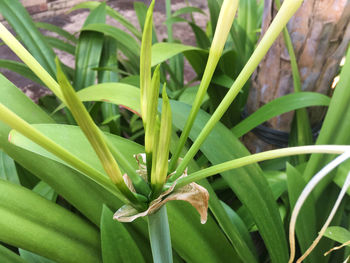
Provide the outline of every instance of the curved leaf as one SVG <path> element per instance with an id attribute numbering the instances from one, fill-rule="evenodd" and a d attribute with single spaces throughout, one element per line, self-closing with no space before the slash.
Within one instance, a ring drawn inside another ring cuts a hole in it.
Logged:
<path id="1" fill-rule="evenodd" d="M 54 260 L 64 262 L 100 262 L 99 234 L 97 230 L 84 220 L 74 214 L 34 193 L 26 188 L 12 184 L 6 181 L 0 180 L 0 197 L 1 201 L 0 208 L 1 213 L 0 222 L 1 230 L 0 240 L 7 243 L 33 252 Z"/>
<path id="2" fill-rule="evenodd" d="M 174 56 L 184 52 L 192 51 L 196 51 L 207 52 L 199 48 L 192 46 L 185 45 L 176 43 L 157 43 L 152 46 L 152 67 L 157 65 Z"/>
<path id="3" fill-rule="evenodd" d="M 175 11 L 172 15 L 173 16 L 177 16 L 189 13 L 195 13 L 193 12 L 199 13 L 205 15 L 206 15 L 204 11 L 201 9 L 196 7 L 190 6 L 186 6 L 188 7 L 181 8 Z"/>
<path id="4" fill-rule="evenodd" d="M 324 234 L 324 236 L 338 242 L 339 243 L 345 243 L 349 241 L 350 239 L 350 231 L 342 227 L 335 226 L 331 226 L 330 228 L 329 226 Z"/>
<path id="5" fill-rule="evenodd" d="M 77 43 L 77 41 L 76 37 L 72 34 L 65 30 L 60 27 L 56 26 L 55 25 L 43 22 L 35 22 L 35 26 L 39 28 L 53 32 L 57 34 L 62 37 L 67 38 L 65 39 L 69 40 L 74 43 Z"/>
<path id="6" fill-rule="evenodd" d="M 27 65 L 23 64 L 23 63 L 10 60 L 0 60 L 0 66 L 1 68 L 5 68 L 12 71 L 17 73 L 37 83 L 41 85 L 44 85 L 40 79 L 29 69 Z"/>
<path id="7" fill-rule="evenodd" d="M 290 111 L 307 107 L 316 106 L 328 106 L 330 102 L 330 98 L 322 94 L 313 92 L 299 92 L 280 97 L 274 100 L 263 106 L 244 120 L 232 128 L 232 132 L 238 137 L 242 136 L 259 125 L 272 118 Z"/>
<path id="8" fill-rule="evenodd" d="M 132 33 L 139 39 L 141 39 L 141 34 L 132 23 L 131 23 L 117 11 L 108 6 L 106 6 L 106 8 L 107 14 L 122 24 L 127 29 Z M 70 11 L 72 11 L 85 8 L 92 9 L 96 8 L 100 3 L 101 2 L 93 1 L 88 1 L 79 4 L 73 7 Z"/>
<path id="9" fill-rule="evenodd" d="M 55 48 L 68 53 L 72 55 L 76 54 L 75 53 L 75 46 L 71 45 L 72 44 L 67 43 L 62 40 L 55 37 L 45 36 L 46 41 L 49 43 L 52 48 Z"/>
<path id="10" fill-rule="evenodd" d="M 140 104 L 140 90 L 133 86 L 127 84 L 119 83 L 103 83 L 101 84 L 97 84 L 81 90 L 81 91 L 77 92 L 77 95 L 81 101 L 100 101 L 112 103 L 119 105 L 122 105 L 131 110 L 136 114 L 141 115 Z M 56 111 L 63 108 L 65 106 L 61 105 Z"/>

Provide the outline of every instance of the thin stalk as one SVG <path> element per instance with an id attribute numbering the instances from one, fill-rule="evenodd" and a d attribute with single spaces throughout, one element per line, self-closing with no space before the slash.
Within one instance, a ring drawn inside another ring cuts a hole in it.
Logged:
<path id="1" fill-rule="evenodd" d="M 171 263 L 173 262 L 171 241 L 170 232 L 167 214 L 166 205 L 163 205 L 157 212 L 148 216 L 148 221 L 149 235 L 150 239 L 153 258 L 153 263 Z"/>
<path id="2" fill-rule="evenodd" d="M 78 158 L 43 134 L 31 125 L 22 119 L 17 115 L 2 104 L 0 104 L 0 120 L 9 126 L 13 129 L 17 131 L 27 138 L 34 142 L 59 158 L 82 173 L 85 174 L 97 183 L 108 190 L 113 194 L 126 203 L 130 202 L 121 194 L 117 188 L 106 176 L 101 173 Z M 9 136 L 9 140 L 11 143 L 11 133 Z"/>
<path id="3" fill-rule="evenodd" d="M 58 84 L 51 76 L 39 63 L 23 46 L 7 29 L 0 21 L 0 37 L 9 48 L 28 66 L 45 85 L 62 101 L 64 102 L 64 99 L 62 93 Z"/>
<path id="4" fill-rule="evenodd" d="M 216 29 L 211 47 L 209 52 L 209 56 L 201 82 L 189 115 L 181 135 L 179 143 L 171 159 L 169 166 L 169 172 L 174 171 L 181 152 L 185 144 L 188 137 L 193 124 L 201 105 L 204 97 L 208 88 L 213 75 L 222 53 L 225 44 L 234 19 L 238 6 L 239 0 L 225 0 L 221 8 Z"/>
<path id="5" fill-rule="evenodd" d="M 297 155 L 316 153 L 329 154 L 341 154 L 345 152 L 350 150 L 350 146 L 324 145 L 319 145 L 315 146 L 302 146 L 286 148 L 268 151 L 247 156 L 243 157 L 204 169 L 193 173 L 186 177 L 179 179 L 175 189 L 180 188 L 188 184 L 205 178 L 213 175 L 237 168 L 239 168 L 251 164 L 267 160 L 290 156 Z"/>
<path id="6" fill-rule="evenodd" d="M 340 204 L 344 197 L 350 185 L 350 173 L 348 173 L 345 182 L 337 199 L 325 223 L 319 232 L 319 233 L 317 237 L 313 242 L 312 244 L 305 252 L 297 261 L 296 263 L 300 263 L 304 261 L 309 254 L 310 254 L 320 241 L 324 235 L 329 225 L 332 221 L 340 205 Z"/>
<path id="7" fill-rule="evenodd" d="M 221 118 L 250 77 L 271 46 L 292 16 L 297 11 L 303 0 L 286 0 L 279 11 L 259 44 L 237 78 L 224 98 L 197 138 L 183 159 L 183 160 L 177 168 L 175 175 L 172 176 L 171 180 L 173 181 L 181 175 L 187 166 L 189 162 L 195 155 L 198 151 L 200 147 L 216 124 Z"/>
<path id="8" fill-rule="evenodd" d="M 166 19 L 170 19 L 172 14 L 171 11 L 171 0 L 167 0 L 165 1 L 166 5 Z M 173 42 L 173 33 L 172 24 L 167 24 L 167 30 L 168 38 L 168 42 Z"/>
<path id="9" fill-rule="evenodd" d="M 312 143 L 312 135 L 308 117 L 306 109 L 298 109 L 296 112 L 297 137 L 298 145 L 306 145 Z M 293 80 L 294 92 L 302 92 L 300 74 L 294 49 L 292 41 L 289 32 L 286 26 L 283 30 L 283 35 L 284 39 L 290 58 L 291 63 Z M 301 163 L 307 161 L 307 156 L 299 156 L 299 162 Z M 277 9 L 280 9 L 281 5 L 279 0 L 275 0 Z"/>
<path id="10" fill-rule="evenodd" d="M 290 252 L 290 258 L 288 262 L 291 263 L 294 261 L 295 253 L 295 229 L 297 217 L 305 201 L 312 191 L 319 183 L 323 179 L 334 169 L 339 165 L 345 161 L 350 158 L 350 151 L 348 150 L 339 156 L 327 165 L 320 170 L 309 182 L 300 195 L 293 209 L 293 210 L 290 222 L 289 230 Z M 348 177 L 344 185 L 348 187 L 349 179 Z M 338 203 L 339 197 L 338 199 L 336 203 Z"/>

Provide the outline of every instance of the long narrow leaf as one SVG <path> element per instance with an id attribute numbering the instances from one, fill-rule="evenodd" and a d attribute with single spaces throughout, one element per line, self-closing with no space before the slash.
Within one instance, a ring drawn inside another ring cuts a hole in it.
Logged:
<path id="1" fill-rule="evenodd" d="M 65 38 L 70 41 L 74 43 L 77 43 L 77 41 L 76 37 L 60 27 L 56 26 L 55 25 L 43 22 L 35 22 L 36 27 L 56 33 L 60 36 Z"/>
<path id="2" fill-rule="evenodd" d="M 139 39 L 141 39 L 141 33 L 135 28 L 133 24 L 129 22 L 126 18 L 121 15 L 120 13 L 108 6 L 106 6 L 106 8 L 107 14 L 119 22 Z M 89 1 L 78 4 L 69 11 L 71 11 L 87 8 L 91 10 L 95 8 L 99 5 L 100 5 L 100 2 L 94 1 Z"/>
<path id="3" fill-rule="evenodd" d="M 25 77 L 41 85 L 43 85 L 42 81 L 24 64 L 22 63 L 10 60 L 0 60 L 0 66 L 1 68 L 5 68 L 12 71 L 17 73 L 24 77 Z"/>
<path id="4" fill-rule="evenodd" d="M 322 94 L 309 92 L 301 92 L 287 95 L 276 99 L 263 106 L 247 118 L 235 126 L 232 130 L 236 137 L 240 137 L 242 136 L 259 125 L 272 118 L 290 111 L 306 107 L 315 106 L 328 106 L 330 102 L 330 98 Z"/>
<path id="5" fill-rule="evenodd" d="M 88 86 L 95 84 L 97 73 L 94 69 L 99 66 L 100 56 L 102 51 L 103 43 L 103 34 L 101 33 L 90 31 L 84 31 L 80 34 L 76 49 L 75 60 L 75 67 L 74 86 L 75 90 L 79 90 Z M 84 26 L 94 23 L 105 23 L 106 15 L 106 3 L 102 3 L 92 11 L 89 15 L 85 21 Z"/>

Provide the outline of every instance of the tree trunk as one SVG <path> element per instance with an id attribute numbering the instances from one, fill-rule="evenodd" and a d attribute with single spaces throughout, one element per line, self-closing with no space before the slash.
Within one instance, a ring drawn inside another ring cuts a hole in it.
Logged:
<path id="1" fill-rule="evenodd" d="M 300 72 L 303 91 L 312 91 L 330 95 L 332 82 L 338 71 L 340 62 L 344 55 L 348 46 L 350 37 L 350 1 L 346 0 L 305 0 L 302 6 L 288 24 L 288 30 L 291 36 Z M 294 89 L 289 55 L 284 43 L 283 36 L 281 34 L 257 69 L 252 78 L 252 84 L 247 105 L 249 115 L 265 104 L 276 98 L 293 92 Z M 265 126 L 282 131 L 289 132 L 293 113 L 288 113 L 271 120 L 264 124 Z M 265 0 L 262 34 L 266 31 L 277 11 L 274 5 L 274 0 Z M 272 146 L 265 143 L 260 140 L 251 141 L 253 135 L 250 134 L 245 140 L 251 150 L 255 152 L 272 148 Z M 318 123 L 322 120 L 323 114 L 321 109 L 313 109 L 310 113 L 310 119 L 312 124 Z"/>

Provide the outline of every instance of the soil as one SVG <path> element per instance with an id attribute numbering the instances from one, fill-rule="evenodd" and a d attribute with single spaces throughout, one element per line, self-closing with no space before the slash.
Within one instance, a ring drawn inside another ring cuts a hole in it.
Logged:
<path id="1" fill-rule="evenodd" d="M 85 10 L 76 11 L 40 20 L 41 21 L 53 24 L 62 28 L 71 33 L 77 33 L 81 28 L 89 12 Z M 11 82 L 24 91 L 27 96 L 28 96 L 36 102 L 41 96 L 51 93 L 47 89 L 36 84 L 22 77 L 17 74 L 5 69 L 0 70 Z M 119 11 L 123 16 L 138 28 L 139 28 L 137 18 L 133 9 L 133 1 L 129 0 L 114 0 L 106 2 L 107 4 Z M 154 22 L 159 42 L 160 41 L 166 39 L 167 35 L 166 28 L 164 24 L 165 18 L 165 0 L 156 3 L 154 17 Z M 192 45 L 196 45 L 194 35 L 187 23 L 177 23 L 173 29 L 175 39 L 180 40 L 183 44 Z M 209 18 L 206 1 L 200 0 L 188 0 L 189 5 L 201 8 L 208 15 L 194 13 L 194 17 L 197 25 L 205 29 Z M 19 60 L 15 54 L 4 45 L 0 45 L 0 59 Z M 56 53 L 64 63 L 74 68 L 74 57 L 71 55 L 59 50 L 55 50 Z M 184 76 L 186 82 L 192 79 L 195 75 L 191 67 L 186 62 Z M 184 7 L 187 5 L 185 0 L 172 0 L 172 10 L 174 11 Z M 107 20 L 107 24 L 123 28 L 118 22 L 108 17 Z M 150 1 L 146 0 L 141 1 L 148 5 Z M 47 35 L 53 35 L 52 33 L 42 32 Z"/>

